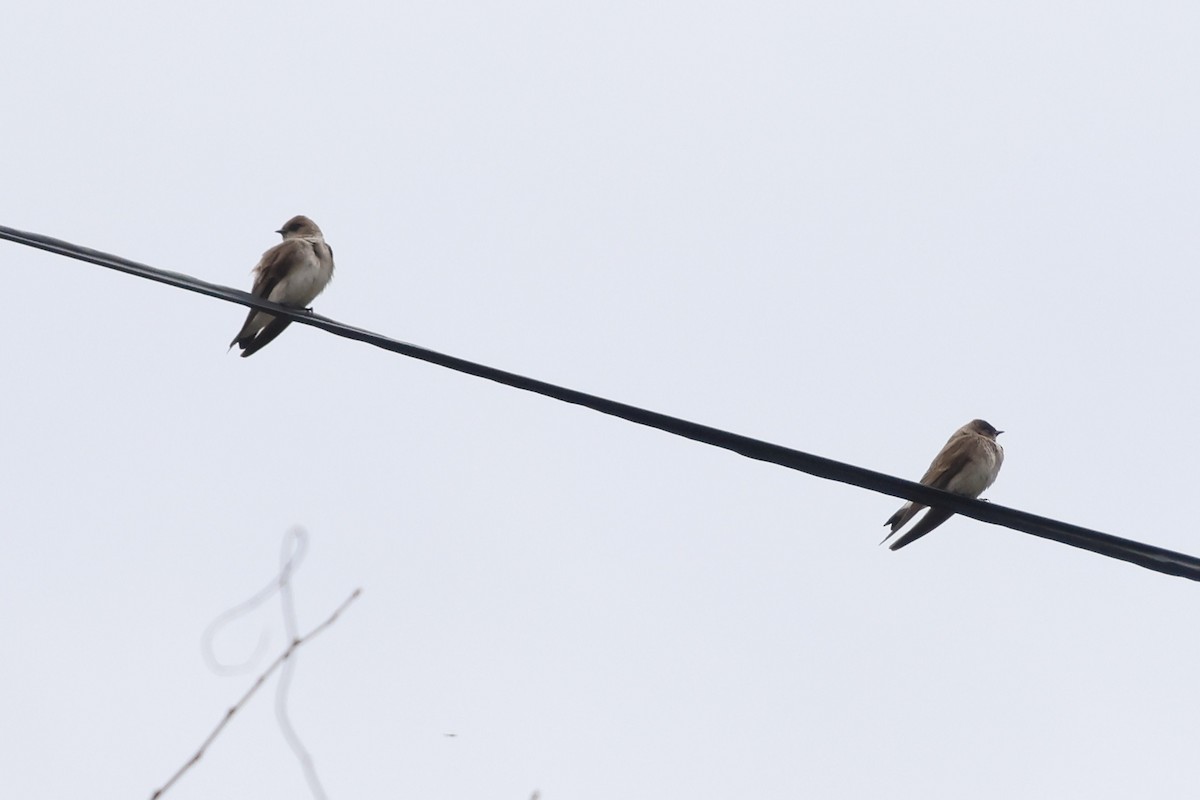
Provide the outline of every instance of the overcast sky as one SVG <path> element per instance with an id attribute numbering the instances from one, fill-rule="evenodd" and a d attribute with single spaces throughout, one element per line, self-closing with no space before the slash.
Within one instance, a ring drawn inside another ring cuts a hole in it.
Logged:
<path id="1" fill-rule="evenodd" d="M 1189 553 L 1200 553 L 1194 510 L 1200 238 L 1200 8 L 1192 3 L 462 3 L 20 3 L 5 10 L 0 222 L 240 288 L 289 216 L 311 215 L 335 249 L 337 270 L 316 311 L 408 342 L 914 480 L 953 431 L 978 416 L 1004 430 L 1005 468 L 986 496 L 996 502 Z M 295 325 L 250 360 L 225 352 L 245 309 L 5 242 L 0 474 L 0 754 L 0 789 L 6 797 L 145 798 L 188 758 L 255 674 L 217 677 L 203 663 L 199 639 L 209 621 L 269 580 L 287 527 L 304 524 L 312 541 L 295 586 L 302 629 L 316 625 L 357 586 L 365 593 L 337 624 L 299 653 L 292 714 L 331 798 L 613 800 L 680 798 L 1117 798 L 1191 794 L 1200 729 L 1200 586 L 962 517 L 896 554 L 877 546 L 898 500 L 782 469 Z M 309 792 L 263 694 L 247 707 L 167 798 L 301 798 Z M 238 661 L 268 629 L 271 655 L 285 646 L 275 604 L 220 637 L 220 655 Z"/>

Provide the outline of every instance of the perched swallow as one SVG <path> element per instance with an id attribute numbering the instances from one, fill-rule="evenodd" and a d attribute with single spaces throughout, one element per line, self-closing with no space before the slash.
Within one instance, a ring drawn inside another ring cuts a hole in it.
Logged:
<path id="1" fill-rule="evenodd" d="M 290 307 L 306 308 L 325 288 L 331 280 L 334 268 L 332 249 L 325 241 L 319 227 L 308 217 L 301 215 L 291 218 L 279 231 L 284 240 L 265 252 L 254 269 L 255 279 L 252 290 L 253 295 Z M 238 345 L 242 357 L 250 356 L 272 341 L 291 323 L 291 319 L 282 318 L 251 308 L 241 330 L 229 346 Z"/>
<path id="2" fill-rule="evenodd" d="M 975 498 L 993 484 L 1003 463 L 1004 451 L 995 438 L 1002 433 L 985 421 L 976 419 L 959 428 L 950 438 L 935 458 L 920 481 L 924 485 L 961 495 Z M 890 545 L 891 550 L 899 549 L 933 530 L 952 516 L 952 512 L 931 508 L 913 528 Z M 908 502 L 885 522 L 891 529 L 884 542 L 893 536 L 925 506 Z"/>

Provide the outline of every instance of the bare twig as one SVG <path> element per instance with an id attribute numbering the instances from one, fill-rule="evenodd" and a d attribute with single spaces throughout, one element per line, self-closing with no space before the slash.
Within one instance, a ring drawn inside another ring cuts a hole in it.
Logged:
<path id="1" fill-rule="evenodd" d="M 189 769 L 202 758 L 207 749 L 233 717 L 248 701 L 265 682 L 275 670 L 285 663 L 298 648 L 322 632 L 336 621 L 343 612 L 361 593 L 362 589 L 356 589 L 325 621 L 303 636 L 293 639 L 287 648 L 256 680 L 240 699 L 229 709 L 221 720 L 200 746 L 196 753 L 160 788 L 151 795 L 151 800 L 157 800 Z"/>
<path id="2" fill-rule="evenodd" d="M 269 583 L 248 599 L 222 613 L 211 622 L 202 635 L 201 648 L 205 661 L 213 672 L 220 675 L 233 675 L 249 672 L 253 665 L 258 662 L 267 646 L 266 633 L 262 634 L 253 654 L 243 662 L 235 664 L 224 663 L 216 656 L 215 637 L 232 621 L 249 613 L 270 599 L 272 595 L 284 587 L 290 579 L 291 574 L 297 569 L 307 553 L 307 533 L 303 527 L 294 526 L 284 536 L 284 552 L 288 553 L 294 543 L 294 551 L 283 557 L 279 574 L 271 579 Z M 295 638 L 294 624 L 288 631 L 288 641 Z M 288 608 L 285 604 L 285 617 Z"/>
<path id="3" fill-rule="evenodd" d="M 300 764 L 308 784 L 315 800 L 326 800 L 326 795 L 318 776 L 311 756 L 293 727 L 288 712 L 288 701 L 292 676 L 298 659 L 288 659 L 283 665 L 276 687 L 276 716 L 281 732 Z M 294 641 L 299 634 L 290 579 L 292 570 L 297 566 L 306 546 L 306 539 L 302 528 L 296 528 L 289 532 L 289 536 L 285 537 L 280 557 L 281 563 L 279 582 L 280 597 L 286 632 L 289 641 Z M 295 545 L 294 553 L 292 546 L 294 541 Z"/>

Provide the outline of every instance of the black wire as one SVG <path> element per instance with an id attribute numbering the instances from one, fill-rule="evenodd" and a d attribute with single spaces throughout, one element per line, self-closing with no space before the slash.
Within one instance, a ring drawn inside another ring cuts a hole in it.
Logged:
<path id="1" fill-rule="evenodd" d="M 0 238 L 272 313 L 350 339 L 361 341 L 396 353 L 593 410 L 787 468 L 942 509 L 1131 563 L 1154 571 L 1200 581 L 1200 558 L 928 487 L 918 483 L 562 387 L 408 344 L 310 313 L 272 303 L 242 291 L 152 267 L 56 239 L 0 226 Z"/>

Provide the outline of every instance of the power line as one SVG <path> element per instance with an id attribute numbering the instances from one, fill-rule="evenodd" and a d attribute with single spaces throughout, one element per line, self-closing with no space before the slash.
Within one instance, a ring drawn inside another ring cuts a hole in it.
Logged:
<path id="1" fill-rule="evenodd" d="M 339 336 L 363 342 L 399 354 L 590 409 L 759 460 L 820 477 L 931 506 L 1093 552 L 1159 572 L 1200 581 L 1200 558 L 979 500 L 963 497 L 907 480 L 566 388 L 412 345 L 310 313 L 269 302 L 248 293 L 146 265 L 53 238 L 0 226 L 0 238 L 289 318 Z"/>

